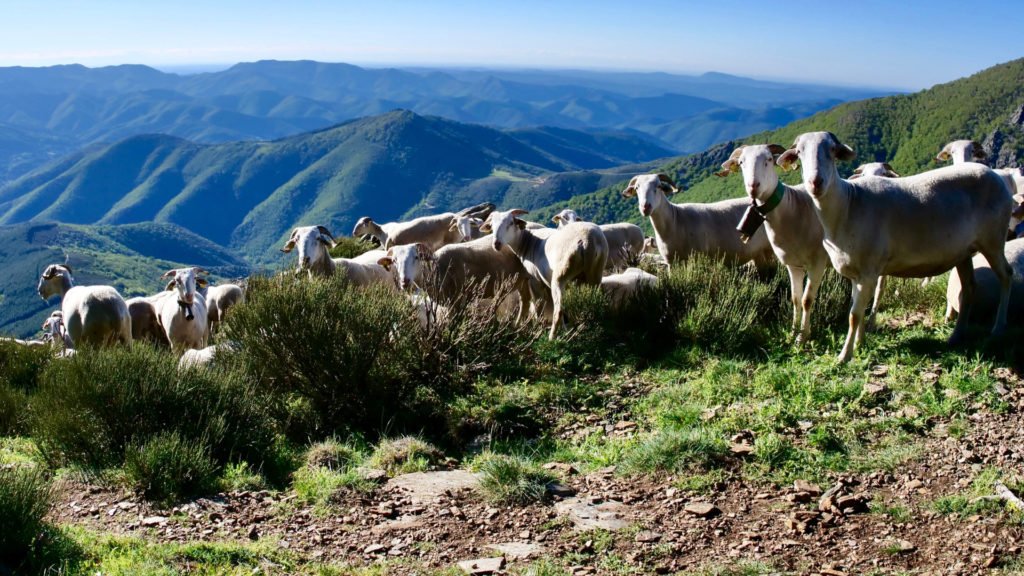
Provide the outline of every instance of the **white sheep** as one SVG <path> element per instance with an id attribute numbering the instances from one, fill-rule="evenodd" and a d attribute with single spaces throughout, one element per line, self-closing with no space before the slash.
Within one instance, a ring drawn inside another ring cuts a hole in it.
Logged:
<path id="1" fill-rule="evenodd" d="M 643 287 L 654 286 L 657 282 L 657 276 L 640 269 L 631 267 L 620 273 L 606 276 L 601 279 L 601 287 L 613 308 L 619 309 Z"/>
<path id="2" fill-rule="evenodd" d="M 201 268 L 189 267 L 166 271 L 160 278 L 164 279 L 169 278 L 165 291 L 153 297 L 152 302 L 161 326 L 171 347 L 176 351 L 182 351 L 186 349 L 201 349 L 206 347 L 209 333 L 207 305 L 205 299 L 198 289 L 207 284 L 206 280 L 197 275 L 207 273 Z"/>
<path id="3" fill-rule="evenodd" d="M 280 251 L 288 254 L 297 247 L 298 251 L 298 267 L 296 274 L 305 272 L 310 276 L 330 276 L 337 273 L 343 275 L 353 286 L 368 286 L 374 284 L 393 286 L 391 274 L 376 263 L 374 257 L 384 252 L 372 251 L 353 259 L 339 258 L 331 258 L 328 250 L 335 245 L 334 238 L 325 226 L 307 226 L 295 228 L 292 232 L 289 239 Z"/>
<path id="4" fill-rule="evenodd" d="M 863 177 L 871 176 L 897 178 L 901 176 L 894 171 L 890 164 L 883 162 L 872 162 L 863 164 L 856 168 L 848 180 L 854 180 Z"/>
<path id="5" fill-rule="evenodd" d="M 789 186 L 780 181 L 775 170 L 775 160 L 786 150 L 781 145 L 772 144 L 739 146 L 723 164 L 718 176 L 724 176 L 737 171 L 742 173 L 746 193 L 756 205 L 758 211 L 765 219 L 765 230 L 775 256 L 786 266 L 791 283 L 792 329 L 798 341 L 809 339 L 811 332 L 810 316 L 819 287 L 829 263 L 829 257 L 823 245 L 824 231 L 818 218 L 810 195 L 800 186 Z M 870 163 L 858 168 L 862 177 L 895 174 L 886 163 Z M 872 311 L 877 310 L 884 284 L 884 276 L 879 278 L 875 291 L 875 304 Z"/>
<path id="6" fill-rule="evenodd" d="M 1011 198 L 1001 178 L 984 165 L 966 163 L 904 178 L 867 178 L 847 182 L 839 177 L 836 161 L 851 161 L 856 154 L 829 131 L 801 134 L 791 148 L 779 156 L 777 163 L 785 169 L 795 169 L 797 163 L 801 163 L 804 187 L 811 195 L 825 234 L 824 245 L 835 269 L 853 282 L 849 332 L 839 359 L 842 363 L 851 359 L 855 348 L 863 340 L 864 310 L 879 276 L 921 277 L 939 274 L 956 265 L 963 283 L 960 307 L 962 312 L 950 341 L 957 344 L 964 337 L 974 289 L 972 255 L 979 250 L 990 263 L 1001 284 L 1001 298 L 993 333 L 999 333 L 1005 328 L 1010 282 L 1012 272 L 1003 253 L 1006 223 L 1010 218 Z"/>
<path id="7" fill-rule="evenodd" d="M 358 220 L 353 229 L 352 236 L 369 236 L 376 239 L 384 249 L 399 245 L 423 243 L 435 251 L 445 245 L 461 242 L 465 237 L 464 232 L 459 227 L 459 218 L 465 216 L 472 218 L 484 219 L 494 210 L 494 204 L 484 203 L 463 210 L 457 213 L 448 212 L 440 214 L 420 217 L 409 221 L 378 224 L 368 217 L 363 217 Z"/>
<path id="8" fill-rule="evenodd" d="M 1000 294 L 1000 286 L 998 278 L 982 255 L 978 254 L 972 260 L 975 283 L 975 291 L 971 312 L 972 320 L 981 321 L 993 318 L 997 311 Z M 1007 316 L 1009 322 L 1017 324 L 1024 321 L 1024 239 L 1015 239 L 1006 242 L 1004 252 L 1007 260 L 1014 272 L 1011 287 Z M 945 317 L 947 321 L 955 318 L 959 309 L 961 286 L 958 273 L 955 269 L 950 275 L 947 287 L 947 304 Z"/>
<path id="9" fill-rule="evenodd" d="M 181 370 L 210 366 L 216 362 L 218 357 L 229 351 L 236 350 L 237 344 L 233 342 L 226 342 L 217 345 L 207 346 L 201 349 L 189 349 L 184 351 L 178 362 L 178 369 Z"/>
<path id="10" fill-rule="evenodd" d="M 983 161 L 987 156 L 982 144 L 972 140 L 956 140 L 946 144 L 940 152 L 936 156 L 935 160 L 939 162 L 945 162 L 951 160 L 954 165 L 965 163 Z"/>
<path id="11" fill-rule="evenodd" d="M 550 233 L 546 238 L 527 228 L 527 223 L 517 217 L 528 212 L 520 209 L 512 210 L 491 213 L 481 230 L 485 232 L 493 232 L 492 243 L 495 250 L 500 252 L 505 245 L 518 257 L 529 274 L 537 281 L 544 284 L 550 292 L 553 309 L 549 338 L 553 339 L 562 321 L 562 300 L 565 288 L 571 280 L 599 287 L 609 252 L 607 240 L 595 224 L 576 222 Z"/>
<path id="12" fill-rule="evenodd" d="M 229 310 L 235 306 L 244 302 L 244 291 L 240 285 L 229 283 L 212 286 L 208 286 L 203 293 L 207 303 L 208 311 L 208 320 L 210 327 L 211 334 L 214 333 L 219 324 L 224 321 Z"/>
<path id="13" fill-rule="evenodd" d="M 607 264 L 607 270 L 617 270 L 626 268 L 631 260 L 639 258 L 644 250 L 644 237 L 643 230 L 638 226 L 628 223 L 612 223 L 599 226 L 609 245 L 609 258 Z M 564 209 L 551 218 L 560 228 L 573 222 L 579 222 L 583 221 L 573 209 Z"/>
<path id="14" fill-rule="evenodd" d="M 742 264 L 752 262 L 759 267 L 774 264 L 775 258 L 764 230 L 760 229 L 744 243 L 737 232 L 736 227 L 750 203 L 743 199 L 734 199 L 704 204 L 672 204 L 666 197 L 679 191 L 674 182 L 665 174 L 647 174 L 633 177 L 622 194 L 626 198 L 637 196 L 639 210 L 642 216 L 649 217 L 655 232 L 655 240 L 659 251 L 669 266 L 677 262 L 685 260 L 695 253 L 703 253 L 723 257 L 730 263 Z"/>
<path id="15" fill-rule="evenodd" d="M 67 265 L 54 264 L 47 267 L 42 274 L 36 290 L 45 301 L 54 295 L 60 295 L 63 320 L 76 347 L 80 347 L 84 344 L 101 345 L 118 342 L 128 344 L 132 339 L 131 319 L 125 301 L 112 286 L 74 286 L 71 268 Z"/>
<path id="16" fill-rule="evenodd" d="M 482 219 L 470 216 L 456 216 L 452 224 L 453 228 L 458 231 L 460 237 L 458 242 L 465 242 L 482 237 L 483 235 L 479 230 L 479 226 L 483 223 Z"/>
<path id="17" fill-rule="evenodd" d="M 46 340 L 55 348 L 57 357 L 69 357 L 74 355 L 78 352 L 74 349 L 74 344 L 64 322 L 63 312 L 58 310 L 51 313 L 51 316 L 44 321 L 41 329 L 44 331 Z"/>
<path id="18" fill-rule="evenodd" d="M 517 321 L 526 321 L 531 300 L 530 276 L 517 256 L 507 246 L 495 254 L 492 238 L 485 237 L 473 241 L 445 246 L 434 253 L 424 244 L 397 246 L 389 250 L 379 261 L 382 266 L 394 271 L 398 286 L 407 290 L 417 286 L 426 291 L 430 298 L 444 306 L 462 302 L 468 296 L 490 299 L 501 295 L 500 291 L 505 287 L 512 292 L 504 298 L 506 302 L 518 295 Z"/>
<path id="19" fill-rule="evenodd" d="M 134 297 L 125 301 L 131 318 L 132 332 L 132 338 L 136 341 L 148 341 L 160 347 L 169 347 L 169 342 L 158 317 L 154 303 L 158 296 L 150 297 Z"/>

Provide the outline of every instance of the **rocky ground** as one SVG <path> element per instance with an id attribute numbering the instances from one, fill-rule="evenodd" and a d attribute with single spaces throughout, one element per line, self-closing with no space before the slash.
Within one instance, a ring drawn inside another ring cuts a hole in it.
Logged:
<path id="1" fill-rule="evenodd" d="M 934 504 L 940 497 L 965 493 L 980 470 L 991 466 L 1012 474 L 1024 474 L 1024 446 L 1020 441 L 1024 423 L 1024 389 L 1008 371 L 1000 376 L 1006 410 L 974 412 L 964 435 L 953 434 L 941 423 L 931 430 L 918 457 L 891 472 L 868 472 L 837 477 L 820 486 L 802 481 L 780 488 L 733 479 L 702 496 L 677 490 L 674 477 L 622 477 L 612 468 L 581 474 L 568 464 L 551 463 L 548 467 L 563 477 L 563 483 L 552 487 L 549 503 L 524 507 L 492 507 L 475 490 L 476 476 L 460 469 L 403 475 L 382 483 L 373 493 L 340 493 L 329 510 L 300 505 L 292 492 L 232 492 L 161 510 L 124 491 L 67 482 L 53 518 L 59 523 L 84 525 L 100 531 L 140 536 L 157 541 L 270 541 L 313 560 L 360 565 L 392 559 L 412 559 L 408 566 L 450 567 L 459 564 L 470 573 L 513 572 L 539 558 L 554 558 L 573 574 L 677 573 L 741 561 L 761 561 L 779 572 L 830 575 L 879 573 L 982 574 L 1020 570 L 1024 530 L 1017 516 L 998 508 L 970 516 L 937 513 Z M 631 434 L 631 423 L 610 424 L 615 433 Z M 734 458 L 744 458 L 744 438 L 736 438 Z"/>

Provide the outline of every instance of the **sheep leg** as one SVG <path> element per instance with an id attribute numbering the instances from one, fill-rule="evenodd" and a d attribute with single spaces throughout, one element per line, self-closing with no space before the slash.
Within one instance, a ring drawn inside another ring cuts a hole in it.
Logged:
<path id="1" fill-rule="evenodd" d="M 562 323 L 562 308 L 561 310 L 563 290 L 565 290 L 566 283 L 563 279 L 552 280 L 551 289 L 553 308 L 552 322 L 549 334 L 549 339 L 554 340 L 558 330 Z"/>
<path id="2" fill-rule="evenodd" d="M 886 276 L 879 276 L 875 286 L 873 303 L 872 301 L 871 313 L 868 319 L 866 329 L 870 331 L 873 331 L 875 327 L 875 322 L 877 313 L 880 307 L 881 298 L 884 292 L 886 284 Z"/>
<path id="3" fill-rule="evenodd" d="M 967 326 L 974 298 L 975 286 L 974 270 L 971 257 L 969 256 L 957 264 L 956 270 L 960 279 L 961 287 L 959 298 L 959 314 L 953 331 L 948 341 L 949 345 L 959 345 L 964 339 L 966 334 Z"/>
<path id="4" fill-rule="evenodd" d="M 801 322 L 802 318 L 801 297 L 804 292 L 804 282 L 806 275 L 806 271 L 802 268 L 791 266 L 787 266 L 787 270 L 790 278 L 791 286 L 791 302 L 793 310 L 792 327 L 793 332 L 797 335 L 797 341 L 799 341 L 801 336 L 800 330 L 802 326 Z"/>
<path id="5" fill-rule="evenodd" d="M 811 312 L 814 303 L 822 280 L 825 272 L 825 267 L 808 270 L 808 280 L 807 285 L 804 290 L 802 301 L 802 309 L 803 315 L 801 329 L 801 338 L 805 340 L 809 339 L 811 334 L 811 324 L 810 320 Z"/>
<path id="6" fill-rule="evenodd" d="M 855 347 L 862 339 L 863 330 L 864 314 L 870 295 L 869 291 L 864 288 L 869 285 L 873 285 L 878 278 L 870 278 L 871 283 L 860 281 L 853 281 L 851 290 L 852 302 L 849 318 L 849 329 L 844 346 L 838 358 L 839 363 L 845 363 L 852 359 Z"/>
<path id="7" fill-rule="evenodd" d="M 992 331 L 992 335 L 996 336 L 1000 335 L 1004 332 L 1007 322 L 1008 307 L 1013 273 L 1013 269 L 1006 260 L 1004 249 L 1001 248 L 997 251 L 990 251 L 982 250 L 982 253 L 985 257 L 1000 283 L 1000 300 L 995 322 Z"/>

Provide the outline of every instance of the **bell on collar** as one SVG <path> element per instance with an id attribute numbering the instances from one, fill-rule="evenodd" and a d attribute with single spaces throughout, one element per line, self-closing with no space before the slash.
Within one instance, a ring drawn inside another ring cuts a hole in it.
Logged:
<path id="1" fill-rule="evenodd" d="M 741 233 L 741 241 L 746 244 L 763 223 L 765 219 L 757 209 L 756 204 L 752 201 L 750 206 L 748 206 L 736 229 Z"/>

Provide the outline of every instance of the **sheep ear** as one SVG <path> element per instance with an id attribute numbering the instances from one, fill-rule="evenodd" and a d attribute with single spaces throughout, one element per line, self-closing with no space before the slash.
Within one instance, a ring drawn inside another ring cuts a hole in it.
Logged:
<path id="1" fill-rule="evenodd" d="M 176 270 L 170 270 L 161 275 L 161 279 L 175 276 L 176 272 Z"/>
<path id="2" fill-rule="evenodd" d="M 631 179 L 626 187 L 621 194 L 622 196 L 627 198 L 636 196 L 636 182 L 639 176 L 636 176 Z"/>
<path id="3" fill-rule="evenodd" d="M 935 158 L 936 161 L 943 162 L 948 161 L 951 157 L 950 149 L 950 145 L 948 143 L 937 155 Z"/>
<path id="4" fill-rule="evenodd" d="M 851 161 L 856 158 L 856 154 L 852 148 L 842 143 L 834 133 L 828 132 L 829 136 L 832 138 L 834 146 L 834 155 L 837 160 L 842 161 Z"/>
<path id="5" fill-rule="evenodd" d="M 209 275 L 208 271 L 201 267 L 193 267 L 193 269 L 194 273 L 198 274 Z"/>
<path id="6" fill-rule="evenodd" d="M 780 155 L 776 161 L 776 164 L 781 167 L 786 171 L 791 171 L 796 169 L 799 163 L 799 154 L 795 148 L 791 148 Z"/>
<path id="7" fill-rule="evenodd" d="M 681 187 L 678 187 L 672 179 L 665 174 L 660 173 L 657 175 L 659 182 L 659 186 L 666 195 L 671 195 L 681 191 Z"/>
<path id="8" fill-rule="evenodd" d="M 773 158 L 777 158 L 786 151 L 786 148 L 780 145 L 776 144 L 768 144 L 767 146 L 770 152 L 773 156 Z"/>
<path id="9" fill-rule="evenodd" d="M 716 176 L 723 177 L 727 176 L 731 173 L 738 171 L 738 158 L 741 156 L 745 146 L 742 145 L 733 150 L 733 151 L 728 159 L 720 165 L 723 170 L 715 173 Z"/>
<path id="10" fill-rule="evenodd" d="M 470 226 L 474 228 L 478 228 L 479 229 L 483 223 L 482 219 L 476 218 L 471 218 L 470 222 Z"/>
<path id="11" fill-rule="evenodd" d="M 552 222 L 553 222 L 557 223 L 561 221 L 561 216 L 556 214 L 551 218 Z"/>
<path id="12" fill-rule="evenodd" d="M 172 279 L 172 281 L 168 283 L 165 287 L 165 291 L 170 291 L 174 289 L 174 282 Z"/>
<path id="13" fill-rule="evenodd" d="M 863 175 L 859 172 L 855 171 L 847 180 L 853 180 L 861 178 Z"/>
<path id="14" fill-rule="evenodd" d="M 492 233 L 492 227 L 491 222 L 489 217 L 488 220 L 484 221 L 478 228 L 483 233 Z"/>
<path id="15" fill-rule="evenodd" d="M 336 241 L 329 229 L 322 225 L 318 225 L 317 228 L 318 232 L 323 236 L 327 237 L 330 241 L 329 246 L 334 247 Z"/>
<path id="16" fill-rule="evenodd" d="M 196 284 L 198 288 L 203 288 L 208 287 L 209 283 L 206 279 L 202 278 L 197 278 L 196 280 Z"/>
<path id="17" fill-rule="evenodd" d="M 982 144 L 976 141 L 972 141 L 973 157 L 976 159 L 982 160 L 986 158 L 987 155 Z"/>
<path id="18" fill-rule="evenodd" d="M 883 163 L 883 166 L 886 170 L 886 176 L 893 178 L 897 178 L 902 177 L 893 170 L 892 166 L 888 163 Z"/>
<path id="19" fill-rule="evenodd" d="M 527 226 L 527 223 L 523 220 L 516 218 L 513 221 L 516 226 L 521 230 L 525 230 Z"/>
<path id="20" fill-rule="evenodd" d="M 518 209 L 512 209 L 510 212 L 511 216 L 516 217 L 522 215 L 527 214 L 530 212 L 528 210 Z"/>
<path id="21" fill-rule="evenodd" d="M 386 270 L 390 271 L 394 261 L 390 256 L 384 256 L 379 259 L 377 263 L 381 266 Z"/>

